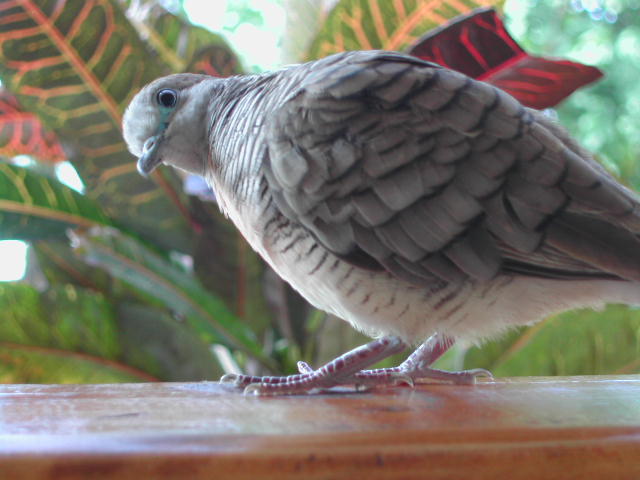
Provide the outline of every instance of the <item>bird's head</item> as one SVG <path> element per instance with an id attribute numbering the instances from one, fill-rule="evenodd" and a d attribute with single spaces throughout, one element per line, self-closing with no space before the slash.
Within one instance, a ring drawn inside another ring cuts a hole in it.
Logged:
<path id="1" fill-rule="evenodd" d="M 125 112 L 123 120 L 123 135 L 130 152 L 138 158 L 137 169 L 143 175 L 148 175 L 161 163 L 168 164 L 202 176 L 207 152 L 207 142 L 206 138 L 208 101 L 211 97 L 211 91 L 215 84 L 215 79 L 211 76 L 191 74 L 176 74 L 157 79 L 146 86 L 133 99 Z"/>

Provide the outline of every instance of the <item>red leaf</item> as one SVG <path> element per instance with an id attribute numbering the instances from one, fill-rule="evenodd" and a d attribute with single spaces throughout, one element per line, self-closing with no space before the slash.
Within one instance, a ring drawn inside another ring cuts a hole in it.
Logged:
<path id="1" fill-rule="evenodd" d="M 493 9 L 479 9 L 469 15 L 461 16 L 440 28 L 430 31 L 411 48 L 409 53 L 423 59 L 433 61 L 447 67 L 461 72 L 473 78 L 490 83 L 508 92 L 526 106 L 539 109 L 554 106 L 579 88 L 594 81 L 602 76 L 602 72 L 597 68 L 566 60 L 548 59 L 529 55 L 519 46 L 506 30 L 501 20 Z"/>
<path id="2" fill-rule="evenodd" d="M 0 155 L 10 157 L 21 154 L 34 156 L 43 161 L 50 162 L 57 162 L 65 159 L 65 154 L 54 133 L 46 130 L 36 115 L 22 110 L 14 96 L 0 88 Z"/>
<path id="3" fill-rule="evenodd" d="M 481 79 L 506 91 L 516 98 L 523 104 L 532 108 L 541 109 L 551 107 L 559 103 L 577 89 L 602 77 L 602 72 L 597 68 L 566 60 L 555 60 L 527 55 L 514 62 L 507 68 L 495 70 L 491 75 Z"/>

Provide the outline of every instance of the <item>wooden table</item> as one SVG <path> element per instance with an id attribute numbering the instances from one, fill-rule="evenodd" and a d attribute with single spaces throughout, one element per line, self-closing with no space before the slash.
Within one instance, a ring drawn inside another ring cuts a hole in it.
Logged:
<path id="1" fill-rule="evenodd" d="M 172 383 L 111 385 L 0 385 L 0 479 L 129 479 L 170 478 L 297 479 L 348 478 L 352 480 L 378 478 L 491 479 L 640 478 L 640 376 L 499 379 L 474 386 L 422 385 L 413 389 L 402 387 L 367 393 L 342 393 L 292 397 L 248 397 L 214 383 Z"/>

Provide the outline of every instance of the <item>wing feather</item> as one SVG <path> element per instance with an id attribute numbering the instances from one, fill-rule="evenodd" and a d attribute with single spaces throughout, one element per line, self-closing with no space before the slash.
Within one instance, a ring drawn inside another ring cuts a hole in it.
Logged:
<path id="1" fill-rule="evenodd" d="M 263 168 L 276 203 L 284 215 L 306 227 L 326 249 L 355 264 L 381 267 L 400 278 L 418 285 L 433 285 L 438 282 L 487 281 L 502 272 L 558 278 L 602 276 L 640 279 L 640 222 L 637 197 L 620 185 L 558 127 L 536 111 L 529 110 L 501 90 L 439 66 L 399 54 L 384 52 L 351 52 L 299 67 L 308 71 L 291 96 L 266 121 L 269 154 Z M 634 257 L 626 263 L 624 256 Z"/>

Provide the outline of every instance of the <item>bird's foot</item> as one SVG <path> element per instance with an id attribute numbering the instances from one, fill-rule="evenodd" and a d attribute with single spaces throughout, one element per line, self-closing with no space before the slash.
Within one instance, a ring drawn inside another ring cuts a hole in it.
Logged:
<path id="1" fill-rule="evenodd" d="M 476 369 L 460 371 L 445 371 L 432 368 L 430 366 L 454 344 L 453 340 L 436 334 L 429 338 L 412 353 L 400 366 L 389 369 L 380 369 L 357 372 L 356 377 L 368 377 L 369 381 L 373 381 L 374 377 L 380 377 L 384 383 L 384 378 L 387 372 L 397 372 L 405 375 L 413 380 L 421 379 L 458 384 L 475 384 L 477 378 L 482 377 L 493 378 L 492 373 L 484 369 Z"/>
<path id="2" fill-rule="evenodd" d="M 222 377 L 221 382 L 244 388 L 244 394 L 265 395 L 273 395 L 306 393 L 312 390 L 325 389 L 335 386 L 342 385 L 354 384 L 354 374 L 389 356 L 402 351 L 407 347 L 398 337 L 384 337 L 357 348 L 335 359 L 316 370 L 311 369 L 308 364 L 299 361 L 298 366 L 300 374 L 279 377 L 275 376 L 256 376 L 229 374 Z"/>
<path id="3" fill-rule="evenodd" d="M 453 340 L 439 335 L 434 335 L 421 344 L 399 367 L 370 370 L 365 370 L 358 372 L 354 375 L 356 384 L 364 384 L 368 386 L 387 385 L 395 378 L 403 377 L 410 380 L 405 383 L 413 385 L 415 380 L 427 380 L 457 384 L 475 384 L 478 377 L 494 378 L 490 371 L 483 369 L 476 369 L 460 371 L 447 371 L 431 368 L 431 365 L 453 345 Z"/>
<path id="4" fill-rule="evenodd" d="M 365 368 L 393 354 L 398 353 L 406 347 L 398 337 L 386 337 L 357 348 L 339 357 L 314 371 L 306 362 L 298 362 L 299 374 L 279 377 L 271 376 L 225 375 L 220 382 L 244 387 L 244 394 L 269 395 L 300 394 L 342 385 L 355 385 L 357 389 L 366 389 L 378 386 L 392 386 L 403 384 L 413 386 L 415 380 L 428 380 L 458 384 L 474 384 L 479 377 L 494 378 L 488 370 L 480 369 L 451 372 L 431 368 L 430 365 L 453 345 L 453 340 L 434 335 L 420 346 L 399 367 L 367 370 Z"/>

